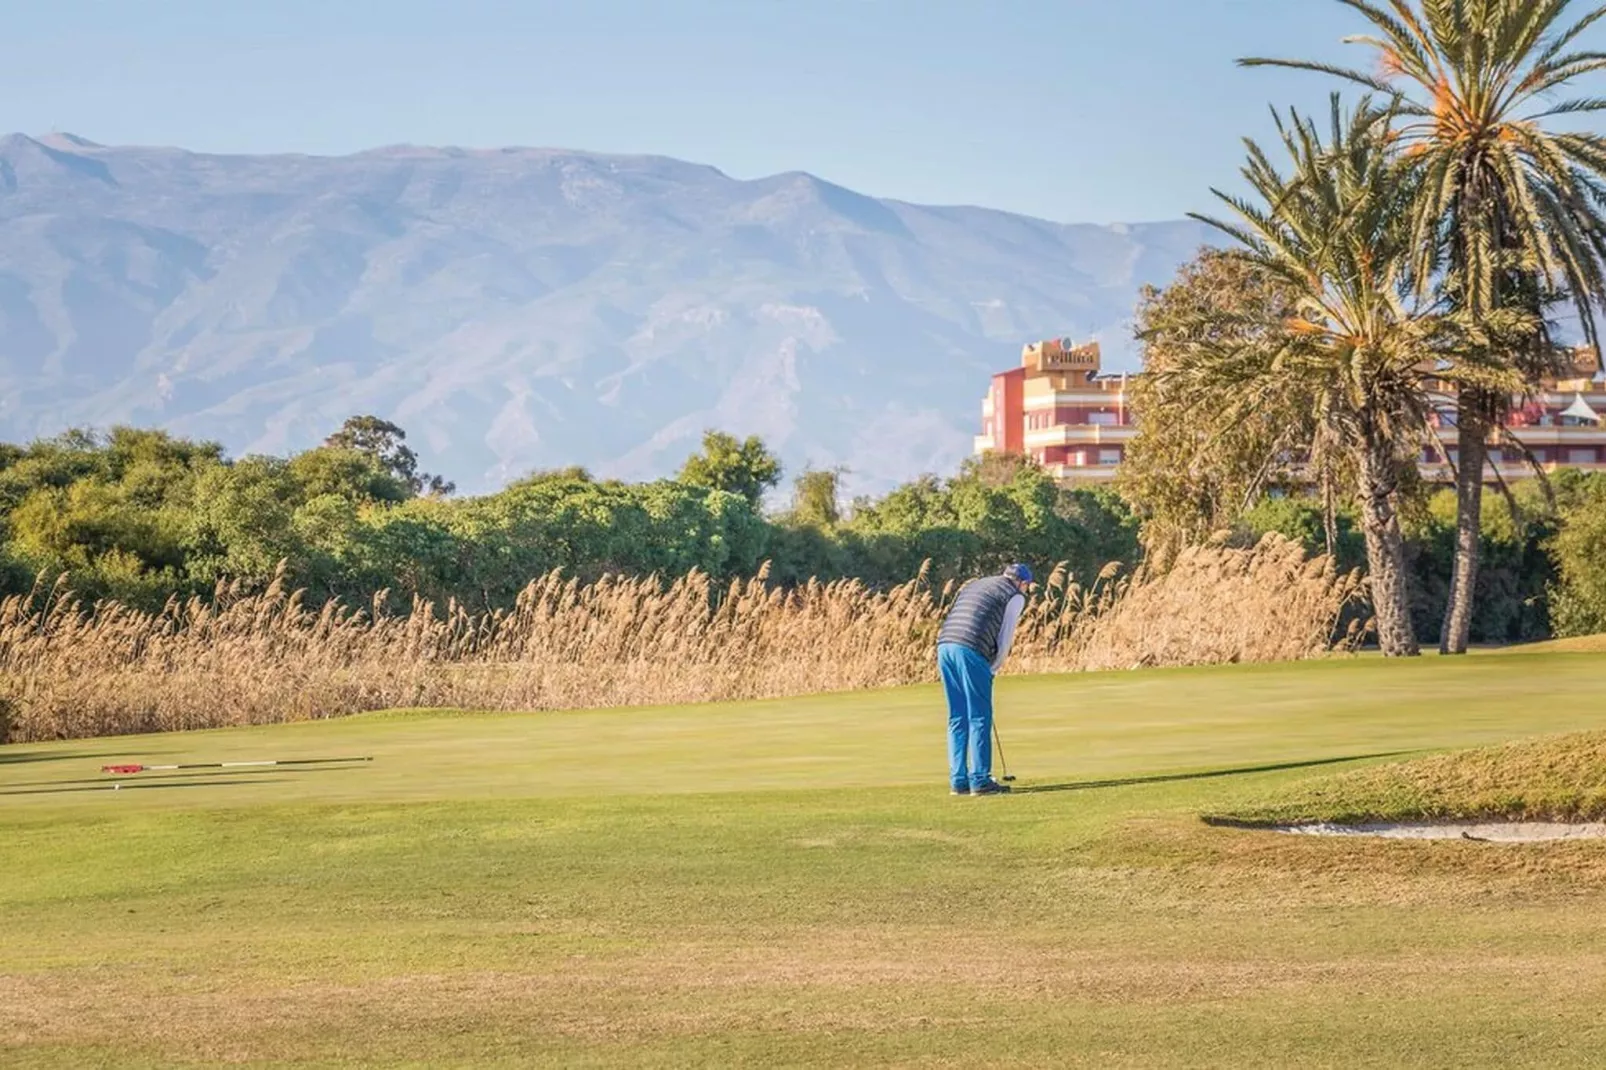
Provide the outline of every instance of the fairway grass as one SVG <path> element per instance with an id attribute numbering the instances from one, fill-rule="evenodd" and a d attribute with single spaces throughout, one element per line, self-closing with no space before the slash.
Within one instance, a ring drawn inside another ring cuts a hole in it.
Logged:
<path id="1" fill-rule="evenodd" d="M 1200 814 L 1236 812 L 1434 752 L 1548 734 L 1606 729 L 1606 655 L 1547 653 L 1397 663 L 1363 660 L 1002 680 L 999 721 L 1021 794 L 977 801 L 947 796 L 940 697 L 931 687 L 724 706 L 520 715 L 403 711 L 309 724 L 0 748 L 0 1065 L 14 1067 L 283 1065 L 528 1066 L 1600 1066 L 1606 1049 L 1606 843 L 1524 845 L 1324 840 L 1205 825 Z M 138 774 L 111 792 L 102 763 L 372 756 L 371 764 Z"/>
<path id="2" fill-rule="evenodd" d="M 1606 732 L 1588 732 L 1533 739 L 1363 768 L 1281 789 L 1267 800 L 1242 806 L 1230 813 L 1205 815 L 1213 823 L 1276 827 L 1289 825 L 1492 821 L 1578 824 L 1606 819 Z"/>
<path id="3" fill-rule="evenodd" d="M 1528 654 L 1541 653 L 1606 653 L 1606 634 L 1596 634 L 1543 641 L 1501 648 L 1497 652 L 1523 653 Z"/>

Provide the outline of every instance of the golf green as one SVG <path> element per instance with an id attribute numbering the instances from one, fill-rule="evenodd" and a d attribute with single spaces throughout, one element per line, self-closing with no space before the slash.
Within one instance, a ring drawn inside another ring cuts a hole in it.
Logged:
<path id="1" fill-rule="evenodd" d="M 513 715 L 402 711 L 307 724 L 0 748 L 0 1063 L 9 1066 L 1053 1065 L 1058 1066 L 1599 1066 L 1606 1057 L 1606 843 L 1501 844 L 1324 840 L 1205 826 L 1197 817 L 1363 764 L 1546 733 L 1606 727 L 1606 655 L 1553 653 L 1391 663 L 1375 659 L 1003 680 L 998 718 L 1019 793 L 1006 799 L 954 799 L 947 794 L 940 698 L 932 687 L 719 706 Z M 372 762 L 102 775 L 102 764 L 356 757 Z"/>

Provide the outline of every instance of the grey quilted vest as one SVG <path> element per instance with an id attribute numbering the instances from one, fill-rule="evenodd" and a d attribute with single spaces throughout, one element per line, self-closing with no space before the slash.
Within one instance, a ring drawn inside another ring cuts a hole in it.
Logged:
<path id="1" fill-rule="evenodd" d="M 1014 582 L 1006 577 L 994 576 L 970 581 L 962 587 L 939 632 L 938 644 L 958 644 L 973 650 L 990 662 L 996 657 L 1000 632 L 1006 607 L 1011 599 L 1021 594 Z"/>

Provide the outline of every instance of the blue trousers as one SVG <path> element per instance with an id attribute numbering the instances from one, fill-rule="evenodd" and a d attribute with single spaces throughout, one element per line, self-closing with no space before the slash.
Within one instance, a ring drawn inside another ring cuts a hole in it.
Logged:
<path id="1" fill-rule="evenodd" d="M 974 650 L 958 644 L 940 644 L 937 649 L 939 670 L 946 694 L 949 712 L 948 731 L 948 750 L 951 786 L 956 790 L 964 791 L 987 784 L 991 779 L 993 673 L 987 660 Z"/>

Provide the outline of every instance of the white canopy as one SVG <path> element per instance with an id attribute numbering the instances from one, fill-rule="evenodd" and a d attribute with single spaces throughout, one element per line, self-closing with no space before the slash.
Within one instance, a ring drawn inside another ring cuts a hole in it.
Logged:
<path id="1" fill-rule="evenodd" d="M 1581 393 L 1576 395 L 1573 404 L 1560 415 L 1565 418 L 1572 418 L 1591 423 L 1596 423 L 1600 422 L 1600 415 L 1586 402 Z"/>

